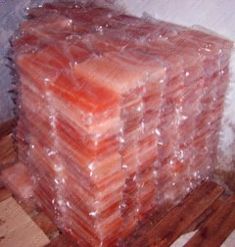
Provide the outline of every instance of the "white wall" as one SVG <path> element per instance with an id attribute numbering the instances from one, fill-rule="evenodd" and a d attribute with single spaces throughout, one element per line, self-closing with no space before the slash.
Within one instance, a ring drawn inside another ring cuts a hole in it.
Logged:
<path id="1" fill-rule="evenodd" d="M 8 92 L 11 88 L 11 84 L 12 78 L 10 74 L 10 70 L 6 64 L 9 64 L 7 58 L 8 54 L 7 53 L 9 49 L 9 39 L 17 28 L 23 17 L 25 13 L 25 9 L 27 6 L 41 4 L 47 0 L 0 0 L 0 122 L 5 121 L 13 116 L 12 107 L 13 109 L 13 104 L 10 96 Z"/>

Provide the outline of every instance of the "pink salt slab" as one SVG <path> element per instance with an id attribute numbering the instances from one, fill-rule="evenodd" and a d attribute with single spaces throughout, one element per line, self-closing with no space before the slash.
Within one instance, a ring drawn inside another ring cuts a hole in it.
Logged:
<path id="1" fill-rule="evenodd" d="M 4 182 L 20 199 L 24 199 L 26 200 L 32 197 L 33 195 L 32 184 L 30 176 L 26 167 L 21 163 L 16 163 L 15 165 L 8 168 L 2 171 L 1 176 L 1 178 Z"/>

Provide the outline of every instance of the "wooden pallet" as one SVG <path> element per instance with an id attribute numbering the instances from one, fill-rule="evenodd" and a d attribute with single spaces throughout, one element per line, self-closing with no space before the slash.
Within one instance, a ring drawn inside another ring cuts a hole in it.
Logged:
<path id="1" fill-rule="evenodd" d="M 173 208 L 165 215 L 155 212 L 150 219 L 136 229 L 132 236 L 123 242 L 124 246 L 142 247 L 147 246 L 165 247 L 166 246 L 185 246 L 189 247 L 198 246 L 213 247 L 220 246 L 235 228 L 235 195 L 230 195 L 225 193 L 223 188 L 214 182 L 205 182 L 184 199 L 179 205 Z M 28 174 L 22 168 L 22 164 L 16 162 L 16 154 L 12 138 L 11 130 L 14 125 L 14 121 L 10 121 L 2 127 L 0 125 L 0 226 L 0 246 L 9 247 L 15 246 L 34 247 L 40 246 L 55 247 L 73 247 L 77 246 L 64 236 L 60 232 L 47 216 L 37 207 L 27 188 L 27 179 L 23 178 Z M 230 246 L 235 246 L 235 240 L 231 241 Z"/>

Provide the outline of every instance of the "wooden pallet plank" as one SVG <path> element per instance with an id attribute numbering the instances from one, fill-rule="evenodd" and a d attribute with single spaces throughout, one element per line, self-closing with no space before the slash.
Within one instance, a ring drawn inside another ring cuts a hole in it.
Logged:
<path id="1" fill-rule="evenodd" d="M 49 239 L 43 232 L 31 219 L 17 203 L 12 197 L 0 202 L 0 246 L 3 247 L 23 247 L 21 246 L 28 247 L 41 247 L 49 243 Z"/>
<path id="2" fill-rule="evenodd" d="M 9 196 L 10 198 L 12 194 L 11 193 L 8 189 L 4 188 L 0 188 L 0 202 L 1 202 L 9 198 Z"/>
<path id="3" fill-rule="evenodd" d="M 187 232 L 191 232 L 196 230 L 200 228 L 200 227 L 208 218 L 209 217 L 217 210 L 218 210 L 219 207 L 224 204 L 224 202 L 228 197 L 223 194 L 223 195 L 218 198 L 207 210 L 205 210 L 201 216 L 199 216 L 187 230 Z"/>
<path id="4" fill-rule="evenodd" d="M 120 246 L 133 246 L 141 240 L 143 236 L 146 232 L 149 232 L 149 229 L 153 229 L 151 228 L 158 223 L 162 218 L 164 218 L 167 213 L 172 207 L 173 206 L 169 204 L 167 205 L 163 205 L 165 206 L 160 209 L 155 211 L 148 215 L 136 228 L 129 236 L 120 242 Z"/>
<path id="5" fill-rule="evenodd" d="M 204 182 L 201 186 L 197 188 L 188 196 L 185 199 L 182 203 L 174 208 L 158 223 L 151 228 L 147 233 L 143 233 L 141 238 L 133 241 L 132 246 L 156 246 L 160 247 L 164 246 L 169 246 L 182 234 L 183 234 L 190 225 L 207 209 L 213 204 L 216 199 L 220 197 L 223 192 L 223 188 L 219 186 L 212 182 Z"/>
<path id="6" fill-rule="evenodd" d="M 11 118 L 13 119 L 9 119 L 8 121 L 1 123 L 0 124 L 0 139 L 5 136 L 11 133 L 12 133 L 12 132 L 16 125 L 17 120 L 15 119 L 17 118 Z"/>
<path id="7" fill-rule="evenodd" d="M 202 247 L 206 247 L 210 246 L 217 247 L 221 246 L 221 245 L 229 235 L 235 228 L 235 196 L 232 196 L 221 205 L 216 212 L 213 213 L 201 227 L 197 233 L 193 236 L 185 246 L 188 247 L 195 247 L 199 246 Z"/>
<path id="8" fill-rule="evenodd" d="M 202 215 L 197 218 L 189 228 L 187 228 L 186 233 L 180 236 L 171 246 L 172 247 L 181 247 L 185 245 L 195 234 L 203 223 L 224 203 L 224 200 L 226 200 L 228 196 L 225 196 L 224 194 L 216 200 Z"/>
<path id="9" fill-rule="evenodd" d="M 8 135 L 1 138 L 0 141 L 0 170 L 4 169 L 5 168 L 10 165 L 14 164 L 15 163 L 17 159 L 17 155 L 16 150 L 14 145 L 13 140 L 12 134 L 8 134 Z"/>

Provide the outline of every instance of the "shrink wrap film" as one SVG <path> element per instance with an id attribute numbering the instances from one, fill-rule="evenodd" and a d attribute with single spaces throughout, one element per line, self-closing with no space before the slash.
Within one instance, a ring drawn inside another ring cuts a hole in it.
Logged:
<path id="1" fill-rule="evenodd" d="M 135 227 L 153 211 L 163 207 L 166 203 L 175 204 L 200 183 L 212 175 L 216 157 L 225 93 L 229 80 L 229 61 L 233 43 L 223 38 L 194 28 L 188 28 L 161 21 L 130 16 L 115 10 L 90 4 L 84 6 L 76 4 L 44 4 L 43 6 L 29 10 L 28 19 L 21 24 L 17 36 L 13 42 L 14 59 L 19 77 L 18 90 L 18 105 L 19 117 L 16 135 L 18 142 L 20 161 L 25 164 L 31 175 L 34 193 L 39 203 L 62 230 L 75 239 L 80 246 L 114 246 L 133 231 Z"/>

